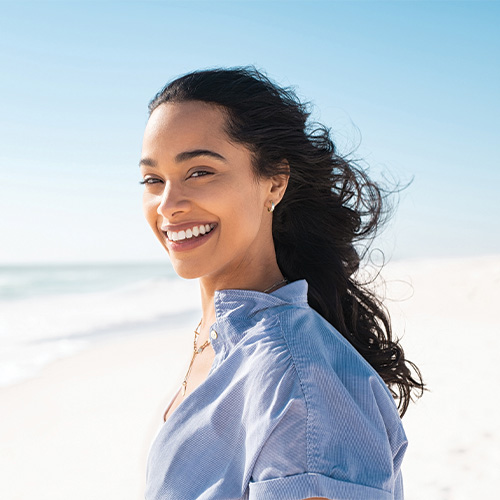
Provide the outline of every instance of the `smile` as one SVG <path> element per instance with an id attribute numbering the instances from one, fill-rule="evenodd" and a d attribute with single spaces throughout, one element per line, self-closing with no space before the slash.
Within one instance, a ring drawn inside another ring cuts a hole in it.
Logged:
<path id="1" fill-rule="evenodd" d="M 175 242 L 198 237 L 209 233 L 217 226 L 213 223 L 211 224 L 197 225 L 187 229 L 176 232 L 177 231 L 166 231 L 167 238 L 171 241 Z"/>

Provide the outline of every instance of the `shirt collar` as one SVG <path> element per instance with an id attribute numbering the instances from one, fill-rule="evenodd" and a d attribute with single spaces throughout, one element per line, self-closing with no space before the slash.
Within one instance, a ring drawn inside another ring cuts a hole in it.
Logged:
<path id="1" fill-rule="evenodd" d="M 271 293 L 267 293 L 251 290 L 230 289 L 216 291 L 214 298 L 216 321 L 211 328 L 211 342 L 216 353 L 222 350 L 227 350 L 242 338 L 249 325 L 247 320 L 269 309 L 291 305 L 308 307 L 307 299 L 308 283 L 304 280 L 298 280 L 282 287 Z"/>
<path id="2" fill-rule="evenodd" d="M 300 280 L 288 284 L 271 293 L 267 293 L 251 290 L 230 289 L 216 291 L 214 300 L 216 316 L 217 320 L 230 317 L 233 318 L 242 317 L 247 318 L 251 317 L 260 311 L 268 308 L 292 304 L 299 305 L 307 305 L 307 294 L 308 286 L 306 280 Z"/>

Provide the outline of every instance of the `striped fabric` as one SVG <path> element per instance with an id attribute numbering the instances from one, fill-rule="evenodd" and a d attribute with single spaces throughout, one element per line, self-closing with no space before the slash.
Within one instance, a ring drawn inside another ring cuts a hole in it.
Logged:
<path id="1" fill-rule="evenodd" d="M 151 448 L 148 464 L 146 500 L 192 500 L 199 499 L 300 500 L 314 496 L 343 500 L 388 500 L 404 498 L 400 468 L 407 441 L 394 401 L 381 378 L 339 333 L 307 304 L 307 283 L 303 280 L 291 283 L 270 294 L 244 290 L 226 290 L 215 293 L 216 322 L 210 328 L 218 333 L 212 343 L 216 356 L 208 378 L 180 404 L 162 427 Z"/>

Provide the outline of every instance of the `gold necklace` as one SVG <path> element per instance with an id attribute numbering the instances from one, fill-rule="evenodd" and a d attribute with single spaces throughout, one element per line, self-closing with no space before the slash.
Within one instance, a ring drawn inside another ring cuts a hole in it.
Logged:
<path id="1" fill-rule="evenodd" d="M 202 353 L 206 347 L 211 343 L 208 339 L 202 346 L 198 347 L 197 342 L 198 337 L 200 333 L 199 330 L 202 321 L 201 319 L 199 323 L 194 332 L 195 334 L 193 344 L 193 353 L 189 367 L 182 383 L 182 396 L 186 395 L 187 383 L 188 379 L 192 369 L 195 359 L 197 355 Z"/>
<path id="2" fill-rule="evenodd" d="M 288 284 L 288 279 L 286 278 L 283 279 L 276 282 L 268 288 L 263 291 L 263 293 L 268 293 L 272 290 L 283 284 Z"/>
<path id="3" fill-rule="evenodd" d="M 181 386 L 176 393 L 168 405 L 164 413 L 163 418 L 164 422 L 166 422 L 168 414 L 175 401 L 181 392 L 181 397 L 184 397 L 186 393 L 187 383 L 189 376 L 191 372 L 194 361 L 197 354 L 201 354 L 206 347 L 211 343 L 208 339 L 201 347 L 197 347 L 197 339 L 199 335 L 199 329 L 201 325 L 202 319 L 194 331 L 195 332 L 193 347 L 193 353 L 191 361 L 187 372 L 185 376 Z"/>

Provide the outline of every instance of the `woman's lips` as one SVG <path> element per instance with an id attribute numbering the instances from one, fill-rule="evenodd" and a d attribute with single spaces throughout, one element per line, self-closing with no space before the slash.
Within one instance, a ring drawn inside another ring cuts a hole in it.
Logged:
<path id="1" fill-rule="evenodd" d="M 167 246 L 174 251 L 181 251 L 193 249 L 205 243 L 217 229 L 218 225 L 214 223 L 208 224 L 197 224 L 179 231 L 162 231 L 166 238 Z"/>
<path id="2" fill-rule="evenodd" d="M 196 224 L 189 227 L 186 227 L 181 230 L 175 231 L 176 230 L 171 230 L 163 231 L 167 233 L 167 238 L 171 241 L 181 241 L 187 239 L 196 238 L 204 235 L 209 233 L 215 228 L 216 224 L 214 223 L 208 223 L 204 224 Z"/>

